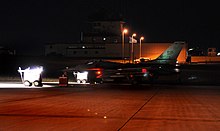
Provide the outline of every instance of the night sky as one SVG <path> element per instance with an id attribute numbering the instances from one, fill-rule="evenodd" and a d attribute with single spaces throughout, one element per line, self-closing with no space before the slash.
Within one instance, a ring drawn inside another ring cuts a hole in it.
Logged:
<path id="1" fill-rule="evenodd" d="M 6 0 L 0 2 L 0 46 L 5 46 L 15 48 L 19 51 L 25 49 L 35 53 L 43 54 L 44 44 L 50 42 L 58 43 L 63 42 L 76 42 L 80 40 L 80 31 L 82 31 L 84 23 L 88 20 L 98 16 L 96 14 L 109 14 L 108 17 L 121 18 L 125 21 L 130 33 L 134 32 L 145 37 L 145 42 L 162 42 L 185 41 L 192 47 L 197 46 L 202 48 L 213 47 L 220 49 L 220 36 L 219 38 L 220 30 L 220 10 L 217 1 L 204 1 L 180 0 L 167 1 L 159 0 L 138 0 L 134 1 L 120 0 L 20 0 Z"/>

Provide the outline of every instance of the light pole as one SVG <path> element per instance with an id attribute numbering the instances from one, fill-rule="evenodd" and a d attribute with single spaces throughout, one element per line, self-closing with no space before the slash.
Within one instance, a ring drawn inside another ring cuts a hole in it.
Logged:
<path id="1" fill-rule="evenodd" d="M 140 52 L 139 50 L 140 56 L 139 56 L 141 60 L 142 52 L 142 47 L 141 43 L 142 45 L 141 41 L 145 39 L 144 38 L 143 35 L 140 39 Z"/>
<path id="2" fill-rule="evenodd" d="M 136 35 L 136 33 L 135 33 L 133 34 L 132 35 L 132 40 L 131 38 L 132 46 L 131 52 L 132 58 L 131 56 L 132 60 L 131 60 L 133 64 L 134 60 L 134 52 L 133 41 L 133 37 L 137 36 Z"/>
<path id="3" fill-rule="evenodd" d="M 122 34 L 122 60 L 124 60 L 124 55 L 125 55 L 124 51 L 125 43 L 124 45 L 124 40 L 125 34 L 129 31 L 127 29 L 123 29 Z"/>

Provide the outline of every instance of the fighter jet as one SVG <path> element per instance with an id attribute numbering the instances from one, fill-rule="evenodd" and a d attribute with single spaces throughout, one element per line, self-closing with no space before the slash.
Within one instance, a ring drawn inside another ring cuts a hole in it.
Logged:
<path id="1" fill-rule="evenodd" d="M 151 82 L 158 78 L 161 75 L 167 75 L 171 74 L 176 73 L 178 74 L 180 71 L 177 65 L 177 58 L 184 45 L 184 42 L 175 42 L 169 46 L 160 56 L 153 60 L 149 61 L 143 61 L 142 59 L 140 63 L 124 63 L 114 62 L 103 60 L 93 60 L 89 61 L 84 64 L 78 65 L 72 68 L 71 69 L 78 83 L 100 83 L 108 81 L 123 81 L 125 80 L 133 84 L 144 82 Z"/>

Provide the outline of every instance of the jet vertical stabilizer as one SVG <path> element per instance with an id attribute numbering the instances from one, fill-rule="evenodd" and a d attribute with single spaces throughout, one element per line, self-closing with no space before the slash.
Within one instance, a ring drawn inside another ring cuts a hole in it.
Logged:
<path id="1" fill-rule="evenodd" d="M 182 49 L 184 44 L 186 43 L 183 42 L 175 42 L 168 47 L 170 48 L 168 48 L 158 57 L 154 60 L 153 61 L 154 63 L 163 64 L 175 64 L 179 55 L 179 53 L 180 53 Z"/>

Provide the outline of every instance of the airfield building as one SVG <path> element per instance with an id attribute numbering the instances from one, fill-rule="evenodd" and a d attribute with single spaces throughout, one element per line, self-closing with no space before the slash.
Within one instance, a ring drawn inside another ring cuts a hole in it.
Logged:
<path id="1" fill-rule="evenodd" d="M 81 33 L 81 37 L 80 42 L 72 43 L 49 43 L 45 44 L 45 56 L 61 56 L 79 58 L 91 59 L 95 58 L 108 59 L 122 59 L 122 55 L 126 59 L 131 59 L 131 49 L 132 47 L 129 41 L 129 34 L 124 35 L 124 46 L 122 46 L 122 31 L 124 26 L 124 22 L 120 21 L 93 21 L 87 23 L 86 30 Z M 142 41 L 141 46 L 141 55 L 140 52 L 140 41 L 138 40 L 133 44 L 134 50 L 134 59 L 138 59 L 140 56 L 149 59 L 154 59 L 162 53 L 166 49 L 175 41 L 164 43 L 151 43 Z M 187 55 L 187 43 L 185 43 L 184 47 L 181 52 L 178 58 L 178 62 L 185 62 Z M 121 53 L 124 48 L 124 54 Z"/>

